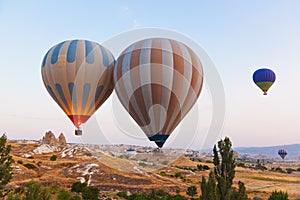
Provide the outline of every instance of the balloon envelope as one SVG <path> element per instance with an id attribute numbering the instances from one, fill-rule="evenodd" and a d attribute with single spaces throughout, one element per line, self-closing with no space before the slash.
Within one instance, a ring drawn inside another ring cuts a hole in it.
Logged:
<path id="1" fill-rule="evenodd" d="M 271 86 L 272 86 L 275 81 L 276 77 L 275 73 L 271 70 L 269 69 L 263 68 L 255 71 L 253 75 L 253 80 L 258 87 L 264 92 L 264 95 L 267 95 L 267 92 Z"/>
<path id="2" fill-rule="evenodd" d="M 113 88 L 113 76 L 114 58 L 110 51 L 102 46 L 94 42 L 86 40 L 68 40 L 60 43 L 54 46 L 48 51 L 43 60 L 41 69 L 43 82 L 47 90 L 52 97 L 74 124 L 77 127 L 86 122 L 90 117 L 104 102 L 112 92 Z"/>
<path id="3" fill-rule="evenodd" d="M 117 60 L 114 70 L 114 75 L 115 89 L 119 99 L 125 108 L 151 141 L 154 141 L 161 148 L 169 136 L 195 103 L 201 91 L 203 82 L 203 70 L 200 60 L 192 50 L 184 44 L 174 40 L 163 38 L 150 38 L 136 42 L 123 51 Z"/>
<path id="4" fill-rule="evenodd" d="M 283 159 L 286 157 L 287 153 L 288 152 L 284 149 L 280 149 L 279 151 L 278 149 L 278 155 Z"/>

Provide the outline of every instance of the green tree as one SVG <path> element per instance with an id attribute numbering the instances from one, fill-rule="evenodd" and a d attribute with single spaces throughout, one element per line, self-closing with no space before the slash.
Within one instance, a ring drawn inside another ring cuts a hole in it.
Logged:
<path id="1" fill-rule="evenodd" d="M 87 184 L 86 183 L 76 182 L 72 184 L 71 188 L 71 192 L 80 193 L 82 192 L 85 187 L 87 187 Z"/>
<path id="2" fill-rule="evenodd" d="M 197 195 L 197 187 L 195 186 L 191 186 L 187 188 L 186 194 L 192 197 L 195 197 L 193 196 Z"/>
<path id="3" fill-rule="evenodd" d="M 269 198 L 267 199 L 270 200 L 288 200 L 289 198 L 288 199 L 288 194 L 286 192 L 282 191 L 275 191 L 277 190 L 273 191 Z"/>
<path id="4" fill-rule="evenodd" d="M 99 200 L 98 196 L 99 194 L 99 189 L 95 187 L 91 186 L 86 186 L 88 187 L 84 187 L 82 193 L 82 199 L 85 200 Z"/>
<path id="5" fill-rule="evenodd" d="M 57 197 L 57 200 L 71 200 L 71 195 L 68 191 L 64 190 L 60 190 L 60 191 Z"/>
<path id="6" fill-rule="evenodd" d="M 248 195 L 247 197 L 246 189 L 243 182 L 239 181 L 238 184 L 238 190 L 234 189 L 232 193 L 231 198 L 233 200 L 249 200 Z"/>
<path id="7" fill-rule="evenodd" d="M 220 196 L 220 200 L 230 200 L 231 193 L 232 189 L 232 185 L 235 174 L 235 167 L 236 165 L 234 157 L 234 152 L 232 149 L 232 144 L 229 138 L 227 136 L 224 140 L 220 140 L 218 143 L 218 151 L 216 145 L 214 146 L 213 151 L 214 155 L 213 162 L 215 166 L 214 171 L 215 176 L 217 183 L 218 192 Z M 220 154 L 221 158 L 219 156 Z"/>
<path id="8" fill-rule="evenodd" d="M 217 199 L 215 200 L 219 199 L 219 194 L 218 194 L 216 182 L 215 177 L 213 172 L 211 171 L 209 175 L 209 177 L 207 183 L 204 176 L 202 176 L 201 188 L 202 194 L 200 198 L 202 200 L 206 200 Z"/>
<path id="9" fill-rule="evenodd" d="M 7 195 L 9 191 L 5 191 L 6 187 L 6 186 L 12 178 L 12 165 L 11 167 L 13 160 L 11 155 L 10 157 L 11 145 L 6 145 L 7 139 L 6 135 L 4 133 L 0 138 L 0 198 L 5 196 Z"/>
<path id="10" fill-rule="evenodd" d="M 42 183 L 36 183 L 32 181 L 30 181 L 28 185 L 28 187 L 25 193 L 25 195 L 24 200 L 50 200 L 50 195 L 46 188 L 43 188 L 41 184 Z"/>
<path id="11" fill-rule="evenodd" d="M 234 157 L 234 152 L 232 149 L 232 144 L 229 138 L 227 136 L 224 140 L 220 140 L 217 145 L 218 146 L 214 145 L 213 151 L 214 155 L 213 161 L 214 167 L 213 171 L 210 172 L 209 177 L 207 182 L 204 177 L 202 177 L 201 188 L 202 194 L 200 199 L 205 200 L 212 200 L 210 199 L 219 200 L 236 200 L 234 199 L 242 200 L 246 200 L 248 199 L 244 183 L 240 182 L 238 189 L 233 188 L 232 186 L 235 175 L 235 169 L 236 165 Z"/>
<path id="12" fill-rule="evenodd" d="M 206 180 L 204 176 L 202 176 L 202 180 L 200 186 L 202 194 L 201 193 L 200 200 L 208 200 L 208 193 L 209 189 L 208 191 Z"/>

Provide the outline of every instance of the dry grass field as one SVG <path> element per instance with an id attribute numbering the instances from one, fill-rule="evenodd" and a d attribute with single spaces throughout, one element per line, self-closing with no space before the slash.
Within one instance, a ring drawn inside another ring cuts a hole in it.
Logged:
<path id="1" fill-rule="evenodd" d="M 126 158 L 101 151 L 94 151 L 78 146 L 69 147 L 68 153 L 62 153 L 64 150 L 58 150 L 53 152 L 40 154 L 34 154 L 33 151 L 41 145 L 37 142 L 21 141 L 8 141 L 12 146 L 12 154 L 15 161 L 13 165 L 14 176 L 10 186 L 13 187 L 18 187 L 27 183 L 31 180 L 39 181 L 48 186 L 57 185 L 68 190 L 72 183 L 81 180 L 98 187 L 106 193 L 114 194 L 119 191 L 132 192 L 150 192 L 152 188 L 161 189 L 174 194 L 179 190 L 182 195 L 186 195 L 185 192 L 188 186 L 195 184 L 200 192 L 199 182 L 202 176 L 208 176 L 209 170 L 203 171 L 194 171 L 182 169 L 184 167 L 195 168 L 200 164 L 212 167 L 212 164 L 192 161 L 188 158 L 184 156 L 175 156 L 157 155 L 150 153 L 146 155 L 138 154 Z M 288 192 L 290 199 L 294 199 L 300 196 L 300 172 L 294 172 L 290 174 L 237 167 L 236 172 L 235 185 L 240 181 L 244 182 L 250 197 L 259 196 L 266 199 L 273 190 L 283 190 Z M 57 160 L 51 162 L 50 157 L 57 154 Z M 289 164 L 288 168 L 300 168 L 297 164 L 293 165 Z M 267 168 L 278 167 L 278 165 L 267 164 Z M 173 176 L 179 172 L 181 173 L 182 178 Z M 34 169 L 28 169 L 28 164 L 34 165 Z M 282 168 L 287 167 L 283 164 Z"/>

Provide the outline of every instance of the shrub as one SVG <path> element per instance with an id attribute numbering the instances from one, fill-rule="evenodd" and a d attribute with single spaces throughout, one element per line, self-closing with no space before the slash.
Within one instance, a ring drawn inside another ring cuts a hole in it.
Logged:
<path id="1" fill-rule="evenodd" d="M 238 168 L 239 167 L 241 167 L 245 168 L 245 166 L 246 168 L 245 163 L 237 163 Z"/>
<path id="2" fill-rule="evenodd" d="M 267 167 L 263 165 L 257 165 L 255 168 L 263 171 L 268 169 L 267 168 Z"/>
<path id="3" fill-rule="evenodd" d="M 68 191 L 64 190 L 60 190 L 60 191 L 57 197 L 57 200 L 70 200 L 71 199 L 71 195 Z"/>
<path id="4" fill-rule="evenodd" d="M 296 170 L 291 168 L 286 168 L 286 172 L 289 174 L 290 174 L 294 171 Z"/>
<path id="5" fill-rule="evenodd" d="M 200 171 L 209 170 L 210 168 L 210 167 L 206 165 L 202 165 L 200 164 L 198 165 L 197 166 L 197 170 Z"/>
<path id="6" fill-rule="evenodd" d="M 87 187 L 87 184 L 86 183 L 76 182 L 72 184 L 71 188 L 71 192 L 80 193 L 82 192 L 85 187 Z"/>
<path id="7" fill-rule="evenodd" d="M 188 188 L 186 192 L 186 194 L 192 197 L 196 195 L 197 195 L 197 187 L 195 186 L 192 186 L 188 187 Z"/>
<path id="8" fill-rule="evenodd" d="M 122 198 L 128 199 L 127 198 L 128 196 L 126 192 L 118 192 L 117 195 L 118 196 Z"/>
<path id="9" fill-rule="evenodd" d="M 78 196 L 72 196 L 70 200 L 80 200 L 82 199 Z"/>
<path id="10" fill-rule="evenodd" d="M 203 170 L 210 170 L 210 167 L 206 165 L 203 165 Z"/>
<path id="11" fill-rule="evenodd" d="M 19 164 L 23 164 L 23 161 L 22 160 L 18 160 L 17 163 Z"/>
<path id="12" fill-rule="evenodd" d="M 203 171 L 203 165 L 199 164 L 198 166 L 197 164 L 197 170 L 199 171 Z"/>
<path id="13" fill-rule="evenodd" d="M 42 187 L 41 183 L 36 183 L 32 181 L 29 184 L 27 189 L 25 193 L 25 197 L 24 200 L 50 200 L 50 195 L 49 193 L 46 189 Z"/>
<path id="14" fill-rule="evenodd" d="M 19 186 L 21 187 L 18 187 L 14 189 L 14 193 L 17 193 L 21 194 L 25 192 L 25 188 L 23 186 Z"/>
<path id="15" fill-rule="evenodd" d="M 277 190 L 273 191 L 269 198 L 267 199 L 270 200 L 288 200 L 288 194 L 286 192 L 280 191 L 275 191 Z"/>
<path id="16" fill-rule="evenodd" d="M 174 176 L 177 178 L 181 177 L 182 176 L 181 172 L 175 172 Z"/>
<path id="17" fill-rule="evenodd" d="M 85 200 L 99 200 L 98 196 L 99 194 L 99 189 L 95 187 L 91 186 L 86 186 L 88 187 L 84 187 L 82 193 L 82 199 Z"/>
<path id="18" fill-rule="evenodd" d="M 6 200 L 22 200 L 22 198 L 20 194 L 10 193 L 9 193 Z"/>
<path id="19" fill-rule="evenodd" d="M 258 196 L 255 196 L 254 198 L 253 196 L 253 200 L 262 200 L 264 199 Z"/>
<path id="20" fill-rule="evenodd" d="M 139 166 L 146 167 L 148 165 L 146 163 L 142 161 L 143 162 L 139 162 Z"/>
<path id="21" fill-rule="evenodd" d="M 162 171 L 160 173 L 161 176 L 167 176 L 166 172 Z"/>
<path id="22" fill-rule="evenodd" d="M 283 169 L 279 167 L 278 167 L 276 168 L 275 169 L 276 172 L 284 173 Z"/>
<path id="23" fill-rule="evenodd" d="M 25 167 L 29 169 L 34 169 L 38 168 L 34 165 L 30 163 L 28 163 L 24 164 Z"/>
<path id="24" fill-rule="evenodd" d="M 57 190 L 58 192 L 59 187 L 56 185 L 52 185 L 50 188 L 50 193 L 52 194 L 56 194 Z"/>
<path id="25" fill-rule="evenodd" d="M 168 165 L 168 161 L 166 160 L 164 161 L 162 161 L 161 164 L 164 165 Z"/>
<path id="26" fill-rule="evenodd" d="M 152 192 L 153 193 L 157 196 L 162 197 L 164 197 L 168 195 L 168 193 L 161 189 L 156 191 L 153 189 Z"/>
<path id="27" fill-rule="evenodd" d="M 52 155 L 50 158 L 51 161 L 56 161 L 57 159 L 57 155 Z"/>

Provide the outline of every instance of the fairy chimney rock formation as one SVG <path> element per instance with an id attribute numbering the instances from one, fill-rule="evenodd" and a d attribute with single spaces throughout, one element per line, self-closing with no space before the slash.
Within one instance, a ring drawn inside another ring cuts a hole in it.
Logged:
<path id="1" fill-rule="evenodd" d="M 57 142 L 56 138 L 55 137 L 54 133 L 50 132 L 52 131 L 47 131 L 49 132 L 46 132 L 44 138 L 43 136 L 42 143 L 44 144 L 48 144 L 52 146 L 56 146 Z"/>
<path id="2" fill-rule="evenodd" d="M 66 139 L 63 133 L 61 133 L 58 138 L 58 140 L 59 146 L 63 147 L 67 146 Z"/>
<path id="3" fill-rule="evenodd" d="M 43 137 L 41 142 L 43 143 L 41 144 L 47 144 L 53 146 L 63 147 L 67 146 L 66 140 L 64 135 L 63 134 L 62 132 L 57 139 L 54 134 L 55 133 L 50 132 L 52 131 L 47 131 L 49 132 L 46 132 L 44 137 Z"/>

